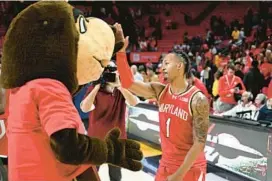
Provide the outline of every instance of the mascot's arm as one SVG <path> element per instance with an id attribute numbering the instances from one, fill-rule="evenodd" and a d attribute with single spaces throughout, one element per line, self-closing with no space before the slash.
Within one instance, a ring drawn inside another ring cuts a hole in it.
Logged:
<path id="1" fill-rule="evenodd" d="M 100 140 L 95 138 L 91 138 L 85 135 L 77 133 L 76 129 L 67 128 L 56 132 L 51 135 L 51 147 L 53 150 L 58 160 L 63 163 L 70 164 L 78 165 L 79 164 L 89 163 L 95 165 L 100 165 L 107 162 L 107 146 L 106 142 Z"/>
<path id="2" fill-rule="evenodd" d="M 114 129 L 106 136 L 105 141 L 100 140 L 95 138 L 91 138 L 78 132 L 83 125 L 76 109 L 73 104 L 71 96 L 66 87 L 61 82 L 50 79 L 40 79 L 35 81 L 33 91 L 35 91 L 34 98 L 38 106 L 40 120 L 43 127 L 46 132 L 50 137 L 50 141 L 51 147 L 56 156 L 57 159 L 63 163 L 76 165 L 81 164 L 87 164 L 100 165 L 107 162 L 108 163 L 135 171 L 139 171 L 142 167 L 141 160 L 143 156 L 142 152 L 140 150 L 140 145 L 134 141 L 128 140 L 120 139 L 120 130 Z"/>
<path id="3" fill-rule="evenodd" d="M 65 86 L 60 82 L 55 80 L 45 79 L 40 79 L 39 81 L 35 81 L 35 89 L 32 90 L 35 91 L 35 99 L 38 106 L 40 120 L 42 125 L 44 129 L 50 137 L 50 141 L 51 147 L 55 154 L 57 159 L 63 163 L 76 165 L 81 164 L 88 163 L 98 165 L 105 163 L 107 160 L 108 150 L 106 142 L 95 138 L 91 138 L 85 135 L 77 133 L 82 123 L 77 111 L 73 104 L 71 96 L 69 92 Z"/>

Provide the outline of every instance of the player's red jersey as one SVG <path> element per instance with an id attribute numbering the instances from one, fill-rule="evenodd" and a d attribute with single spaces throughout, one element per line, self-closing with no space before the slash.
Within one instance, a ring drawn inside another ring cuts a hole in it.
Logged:
<path id="1" fill-rule="evenodd" d="M 193 134 L 191 102 L 194 95 L 201 91 L 194 86 L 189 87 L 188 90 L 181 94 L 172 94 L 171 89 L 169 83 L 165 88 L 161 94 L 159 98 L 159 109 L 160 129 L 160 133 L 162 152 L 162 158 L 159 165 L 175 168 L 181 166 L 188 152 L 193 144 Z M 206 161 L 204 152 L 202 152 L 197 159 L 191 168 L 198 167 L 206 167 Z"/>
<path id="2" fill-rule="evenodd" d="M 10 91 L 6 90 L 6 98 L 5 96 L 6 102 L 5 109 L 5 113 L 0 115 L 0 157 L 3 156 L 7 156 L 7 146 L 8 146 L 7 142 L 6 129 L 7 131 L 7 126 L 8 110 L 9 112 L 8 106 L 9 92 Z"/>

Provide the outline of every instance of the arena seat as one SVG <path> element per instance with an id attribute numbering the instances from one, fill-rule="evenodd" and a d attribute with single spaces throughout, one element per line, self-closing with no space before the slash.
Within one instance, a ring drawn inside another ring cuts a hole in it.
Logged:
<path id="1" fill-rule="evenodd" d="M 222 16 L 226 23 L 230 23 L 233 19 L 237 19 L 243 23 L 243 18 L 246 11 L 250 6 L 255 11 L 258 7 L 258 2 L 236 2 L 232 4 L 225 2 L 221 2 L 219 6 L 204 19 L 199 26 L 187 26 L 184 21 L 184 13 L 188 14 L 193 18 L 195 17 L 207 7 L 208 2 L 202 2 L 195 4 L 196 3 L 190 4 L 177 4 L 169 5 L 168 7 L 170 11 L 170 16 L 165 16 L 165 5 L 157 4 L 152 5 L 151 8 L 154 8 L 160 12 L 159 14 L 153 15 L 156 19 L 160 19 L 162 23 L 162 28 L 163 36 L 162 40 L 158 42 L 158 50 L 168 51 L 172 48 L 175 41 L 179 43 L 183 42 L 183 36 L 184 32 L 188 32 L 189 36 L 193 36 L 197 35 L 201 36 L 205 36 L 207 28 L 210 28 L 210 19 L 213 15 L 218 16 Z M 137 24 L 146 28 L 149 28 L 148 19 L 149 15 L 145 15 L 142 20 L 137 20 Z M 173 30 L 174 29 L 166 29 L 166 24 L 169 19 L 178 24 L 177 29 Z M 173 44 L 170 46 L 171 42 Z"/>

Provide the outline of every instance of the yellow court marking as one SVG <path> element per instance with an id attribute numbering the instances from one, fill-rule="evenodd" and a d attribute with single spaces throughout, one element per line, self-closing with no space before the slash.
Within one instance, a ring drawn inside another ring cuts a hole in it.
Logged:
<path id="1" fill-rule="evenodd" d="M 141 150 L 143 151 L 144 157 L 150 157 L 157 156 L 162 154 L 161 150 L 154 148 L 142 142 L 137 141 L 141 146 Z"/>

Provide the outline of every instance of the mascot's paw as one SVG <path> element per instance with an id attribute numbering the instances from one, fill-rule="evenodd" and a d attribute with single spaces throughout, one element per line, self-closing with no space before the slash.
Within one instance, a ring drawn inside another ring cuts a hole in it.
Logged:
<path id="1" fill-rule="evenodd" d="M 138 171 L 142 169 L 142 166 L 141 161 L 143 157 L 143 153 L 140 149 L 140 144 L 132 140 L 124 139 L 119 139 L 120 133 L 121 133 L 119 129 L 117 128 L 113 128 L 108 134 L 105 140 L 108 146 L 108 158 L 107 162 L 114 165 L 128 169 L 134 171 Z"/>

